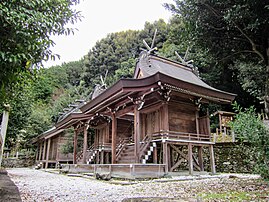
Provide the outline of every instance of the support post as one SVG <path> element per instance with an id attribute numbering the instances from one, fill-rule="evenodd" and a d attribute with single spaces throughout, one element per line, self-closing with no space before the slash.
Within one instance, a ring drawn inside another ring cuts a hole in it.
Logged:
<path id="1" fill-rule="evenodd" d="M 112 113 L 112 158 L 111 163 L 114 164 L 116 163 L 116 143 L 117 127 L 117 119 L 115 113 Z"/>
<path id="2" fill-rule="evenodd" d="M 37 162 L 39 157 L 39 150 L 40 144 L 38 144 L 38 145 L 35 152 L 35 162 Z"/>
<path id="3" fill-rule="evenodd" d="M 192 154 L 193 156 L 192 149 L 192 144 L 190 143 L 188 143 L 188 158 L 189 170 L 189 174 L 192 175 L 193 175 L 193 160 L 192 157 L 193 159 Z"/>
<path id="4" fill-rule="evenodd" d="M 215 174 L 216 173 L 215 164 L 214 152 L 213 145 L 210 145 L 209 148 L 210 156 L 210 160 L 211 170 L 212 174 Z"/>
<path id="5" fill-rule="evenodd" d="M 156 145 L 156 147 L 154 147 L 153 154 L 153 161 L 156 165 L 158 163 L 158 159 L 157 148 L 157 143 L 155 143 Z"/>
<path id="6" fill-rule="evenodd" d="M 47 170 L 48 166 L 48 163 L 50 155 L 50 150 L 51 142 L 51 138 L 48 139 L 47 147 L 46 158 L 46 162 L 45 167 Z"/>
<path id="7" fill-rule="evenodd" d="M 167 144 L 167 163 L 168 171 L 170 171 L 171 167 L 172 157 L 171 152 L 171 148 L 170 144 Z"/>
<path id="8" fill-rule="evenodd" d="M 46 153 L 46 149 L 47 141 L 48 140 L 44 139 L 43 148 L 42 161 L 46 160 L 45 159 Z"/>
<path id="9" fill-rule="evenodd" d="M 138 163 L 140 162 L 139 156 L 140 140 L 141 131 L 140 120 L 140 113 L 138 109 L 138 107 L 137 105 L 134 109 L 134 141 L 135 145 L 134 152 L 135 158 L 135 162 Z"/>
<path id="10" fill-rule="evenodd" d="M 100 164 L 104 164 L 104 150 L 101 151 L 100 160 Z"/>
<path id="11" fill-rule="evenodd" d="M 196 133 L 199 134 L 200 133 L 199 124 L 199 112 L 197 108 L 196 115 Z"/>
<path id="12" fill-rule="evenodd" d="M 203 156 L 203 147 L 202 146 L 198 146 L 198 159 L 200 170 L 200 171 L 204 171 Z"/>
<path id="13" fill-rule="evenodd" d="M 38 145 L 40 145 L 39 152 L 39 156 L 38 160 L 40 161 L 42 157 L 42 151 L 43 143 L 42 142 Z"/>
<path id="14" fill-rule="evenodd" d="M 78 136 L 78 132 L 75 128 L 74 133 L 73 148 L 73 164 L 76 164 L 77 162 L 77 156 L 76 158 L 77 152 L 77 142 Z"/>
<path id="15" fill-rule="evenodd" d="M 163 118 L 162 123 L 162 130 L 167 131 L 169 131 L 169 118 L 168 103 L 166 102 L 164 102 L 162 108 L 163 108 L 162 113 Z"/>
<path id="16" fill-rule="evenodd" d="M 163 164 L 165 164 L 165 173 L 167 174 L 169 170 L 168 165 L 168 146 L 166 141 L 164 141 L 163 144 Z"/>
<path id="17" fill-rule="evenodd" d="M 86 164 L 86 159 L 88 144 L 88 131 L 87 130 L 88 128 L 86 124 L 84 127 L 84 132 L 83 147 L 83 164 Z"/>

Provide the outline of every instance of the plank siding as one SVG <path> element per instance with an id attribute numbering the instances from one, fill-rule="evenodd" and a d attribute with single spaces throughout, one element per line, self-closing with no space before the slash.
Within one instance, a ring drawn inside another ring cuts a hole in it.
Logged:
<path id="1" fill-rule="evenodd" d="M 176 105 L 169 104 L 168 108 L 169 112 L 169 130 L 173 131 L 182 132 L 192 133 L 196 133 L 196 109 L 194 105 L 192 106 L 191 106 L 188 104 L 182 104 L 177 103 Z"/>

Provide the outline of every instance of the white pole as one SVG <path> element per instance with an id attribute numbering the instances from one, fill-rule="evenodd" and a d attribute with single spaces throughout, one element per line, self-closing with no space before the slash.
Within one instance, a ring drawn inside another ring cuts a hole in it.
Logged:
<path id="1" fill-rule="evenodd" d="M 0 168 L 1 166 L 3 156 L 3 152 L 5 143 L 6 134 L 8 123 L 9 113 L 10 109 L 10 105 L 8 104 L 3 106 L 5 107 L 5 108 L 3 112 L 1 127 L 1 134 L 0 134 L 2 138 L 2 143 L 0 153 Z"/>

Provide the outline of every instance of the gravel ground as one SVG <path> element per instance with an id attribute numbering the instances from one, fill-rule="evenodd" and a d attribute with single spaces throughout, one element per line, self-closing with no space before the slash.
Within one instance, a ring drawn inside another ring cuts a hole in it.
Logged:
<path id="1" fill-rule="evenodd" d="M 38 170 L 24 168 L 22 169 L 9 169 L 7 170 L 10 177 L 18 187 L 20 192 L 22 201 L 36 201 L 40 202 L 51 201 L 112 201 L 196 201 L 250 201 L 269 201 L 269 186 L 256 175 L 241 175 L 237 174 L 229 175 L 220 175 L 216 178 L 211 176 L 203 176 L 208 178 L 202 179 L 199 177 L 173 177 L 168 179 L 164 179 L 143 181 L 121 181 L 114 180 L 108 181 L 100 181 L 92 178 L 72 177 L 65 175 L 46 172 Z"/>

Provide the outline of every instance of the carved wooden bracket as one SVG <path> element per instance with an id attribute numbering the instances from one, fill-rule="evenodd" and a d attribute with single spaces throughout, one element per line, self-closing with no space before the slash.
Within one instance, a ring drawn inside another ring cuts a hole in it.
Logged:
<path id="1" fill-rule="evenodd" d="M 171 89 L 167 89 L 159 80 L 158 85 L 160 88 L 157 92 L 159 93 L 163 100 L 166 100 L 164 101 L 169 102 L 171 98 Z"/>

